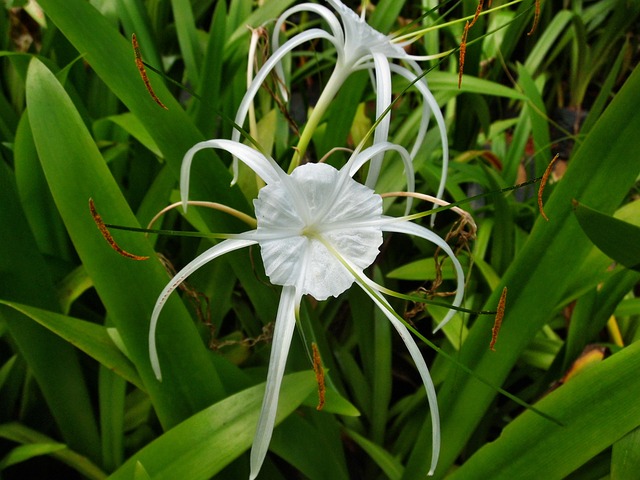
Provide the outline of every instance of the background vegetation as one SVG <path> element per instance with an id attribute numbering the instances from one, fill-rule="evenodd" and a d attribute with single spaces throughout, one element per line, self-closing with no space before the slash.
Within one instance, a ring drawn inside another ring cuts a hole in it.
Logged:
<path id="1" fill-rule="evenodd" d="M 247 478 L 248 456 L 259 411 L 279 291 L 267 282 L 257 249 L 230 254 L 202 268 L 166 306 L 158 338 L 165 381 L 155 382 L 148 357 L 147 336 L 151 310 L 171 271 L 184 265 L 212 240 L 112 231 L 120 246 L 152 260 L 136 262 L 116 254 L 102 238 L 89 212 L 89 197 L 109 224 L 144 227 L 159 210 L 175 200 L 181 158 L 193 144 L 207 138 L 230 138 L 231 121 L 246 87 L 249 26 L 271 28 L 273 19 L 294 0 L 41 0 L 32 2 L 6 0 L 0 12 L 0 313 L 0 471 L 1 478 Z M 454 51 L 442 60 L 425 63 L 429 85 L 446 117 L 452 154 L 446 198 L 457 202 L 482 192 L 490 194 L 463 205 L 479 223 L 477 239 L 456 244 L 468 273 L 464 307 L 473 311 L 495 310 L 503 287 L 508 287 L 505 315 L 493 352 L 489 347 L 495 317 L 458 312 L 442 334 L 429 334 L 445 308 L 395 301 L 396 310 L 442 350 L 423 349 L 439 393 L 443 429 L 442 454 L 436 477 L 461 479 L 634 478 L 640 466 L 640 349 L 639 334 L 640 205 L 637 200 L 640 140 L 639 3 L 626 0 L 544 0 L 534 29 L 535 1 L 492 1 L 492 9 L 469 30 L 462 83 L 458 88 L 458 49 L 466 17 L 474 15 L 478 1 L 381 0 L 366 13 L 369 23 L 382 32 L 397 30 L 417 18 L 419 24 L 441 26 L 410 47 L 418 54 Z M 302 301 L 305 334 L 319 345 L 329 385 L 325 410 L 316 412 L 316 381 L 300 338 L 294 338 L 281 398 L 278 423 L 261 478 L 422 478 L 429 468 L 431 431 L 422 383 L 401 341 L 363 293 L 353 289 L 327 302 Z M 291 59 L 293 99 L 287 117 L 266 89 L 257 102 L 257 140 L 287 166 L 296 137 L 290 122 L 301 123 L 332 68 L 329 47 L 319 43 L 298 50 Z M 346 83 L 313 141 L 312 155 L 318 159 L 335 146 L 353 147 L 374 122 L 368 77 L 365 72 Z M 434 249 L 408 239 L 389 237 L 371 273 L 380 283 L 400 292 L 434 293 Z M 251 214 L 257 184 L 251 176 L 230 189 L 229 157 L 210 155 L 193 164 L 191 198 L 221 202 Z M 191 209 L 188 216 L 172 210 L 155 227 L 199 232 L 235 232 L 243 226 L 226 215 Z M 437 130 L 432 128 L 415 162 L 417 191 L 433 193 L 438 186 L 441 152 Z M 419 111 L 410 92 L 394 106 L 390 140 L 404 145 L 418 126 Z M 537 184 L 501 193 L 501 189 L 541 176 L 556 153 L 560 157 L 543 193 L 545 220 L 538 209 Z M 151 82 L 166 111 L 151 99 L 137 69 L 130 38 L 135 32 Z M 399 162 L 385 162 L 379 191 L 402 190 L 404 181 Z M 454 214 L 439 213 L 434 229 L 444 237 L 453 228 Z M 556 420 L 525 409 L 497 391 L 500 386 Z M 440 293 L 452 286 L 452 273 L 445 262 Z M 319 25 L 316 18 L 301 16 L 299 26 Z M 338 151 L 329 160 L 341 165 L 345 157 Z"/>

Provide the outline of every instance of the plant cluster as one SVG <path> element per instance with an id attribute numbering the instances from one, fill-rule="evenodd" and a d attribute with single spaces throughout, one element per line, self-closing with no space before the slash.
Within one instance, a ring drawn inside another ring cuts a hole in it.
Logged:
<path id="1" fill-rule="evenodd" d="M 638 59 L 640 4 L 623 0 L 493 0 L 380 0 L 376 2 L 253 0 L 13 0 L 0 8 L 0 141 L 0 475 L 4 478 L 174 479 L 243 478 L 523 478 L 634 478 L 640 464 L 637 448 L 640 422 L 639 332 L 640 204 L 637 199 L 640 86 Z"/>

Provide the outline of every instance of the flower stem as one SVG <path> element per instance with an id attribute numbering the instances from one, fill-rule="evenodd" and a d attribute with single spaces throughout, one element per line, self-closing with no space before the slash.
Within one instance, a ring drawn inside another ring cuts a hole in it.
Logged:
<path id="1" fill-rule="evenodd" d="M 321 94 L 303 130 L 295 152 L 288 170 L 289 175 L 299 165 L 301 160 L 304 156 L 314 133 L 332 101 L 349 74 L 349 70 L 338 62 L 333 72 Z"/>

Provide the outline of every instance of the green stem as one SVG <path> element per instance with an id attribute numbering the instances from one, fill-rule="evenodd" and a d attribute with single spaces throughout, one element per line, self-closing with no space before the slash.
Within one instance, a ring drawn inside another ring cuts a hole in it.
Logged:
<path id="1" fill-rule="evenodd" d="M 339 61 L 321 94 L 303 130 L 288 171 L 289 175 L 300 163 L 300 161 L 304 156 L 313 135 L 325 113 L 349 74 L 349 70 L 341 66 Z"/>

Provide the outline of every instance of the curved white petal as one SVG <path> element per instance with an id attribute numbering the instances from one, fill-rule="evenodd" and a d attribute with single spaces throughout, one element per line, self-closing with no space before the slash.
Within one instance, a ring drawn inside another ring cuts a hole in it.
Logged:
<path id="1" fill-rule="evenodd" d="M 446 183 L 448 169 L 449 157 L 448 139 L 445 120 L 435 98 L 424 81 L 419 80 L 414 84 L 423 97 L 423 101 L 429 106 L 436 120 L 439 129 L 443 152 L 443 161 L 441 181 L 436 196 L 440 199 L 443 195 Z M 427 112 L 424 110 L 418 137 L 411 152 L 412 158 L 417 154 L 426 133 L 426 129 L 428 125 L 423 124 L 425 118 L 428 118 Z M 416 74 L 403 67 L 393 64 L 391 64 L 391 70 L 411 82 L 415 81 L 417 77 Z"/>
<path id="2" fill-rule="evenodd" d="M 391 105 L 392 89 L 391 72 L 389 62 L 387 58 L 384 54 L 376 52 L 372 54 L 375 67 L 376 108 L 376 121 L 380 121 L 374 130 L 374 145 L 388 141 L 388 137 L 391 117 L 390 112 L 380 118 L 388 107 Z M 382 155 L 378 154 L 372 158 L 365 184 L 367 187 L 374 189 L 377 182 L 381 167 L 382 161 Z"/>
<path id="3" fill-rule="evenodd" d="M 286 42 L 277 50 L 272 55 L 259 70 L 245 94 L 238 108 L 234 122 L 242 128 L 251 103 L 269 74 L 287 54 L 300 45 L 309 41 L 321 38 L 328 40 L 339 48 L 340 42 L 334 37 L 326 31 L 319 29 L 311 29 L 293 37 Z M 236 160 L 234 157 L 233 166 L 233 183 L 237 182 L 238 169 Z M 232 141 L 239 142 L 241 133 L 240 131 L 234 128 L 232 135 Z"/>
<path id="4" fill-rule="evenodd" d="M 225 150 L 241 160 L 268 184 L 279 180 L 286 175 L 273 159 L 265 156 L 256 150 L 239 142 L 225 139 L 214 139 L 198 143 L 188 150 L 184 157 L 181 169 L 180 187 L 183 209 L 186 213 L 187 207 L 190 178 L 190 170 L 194 155 L 199 151 L 206 148 L 213 148 Z"/>
<path id="5" fill-rule="evenodd" d="M 456 307 L 460 307 L 464 293 L 464 273 L 459 261 L 449 246 L 440 236 L 424 227 L 410 222 L 399 222 L 396 218 L 388 217 L 390 221 L 381 225 L 382 231 L 391 232 L 403 233 L 420 237 L 433 243 L 440 247 L 452 260 L 457 276 L 457 290 L 452 304 Z M 440 324 L 434 329 L 434 333 L 444 326 L 452 317 L 455 313 L 455 310 L 450 310 Z"/>
<path id="6" fill-rule="evenodd" d="M 162 291 L 157 300 L 152 313 L 149 332 L 149 354 L 152 367 L 156 377 L 160 382 L 162 378 L 159 362 L 155 337 L 157 325 L 160 313 L 171 293 L 190 275 L 202 266 L 220 256 L 232 251 L 258 243 L 254 240 L 241 238 L 241 233 L 233 239 L 229 239 L 222 242 L 207 250 L 193 260 L 178 272 Z"/>
<path id="7" fill-rule="evenodd" d="M 251 452 L 250 461 L 251 470 L 250 480 L 256 479 L 265 458 L 273 431 L 277 410 L 279 392 L 284 372 L 287 357 L 295 325 L 295 313 L 299 308 L 301 297 L 295 286 L 285 286 L 282 291 L 276 319 L 264 398 Z"/>
<path id="8" fill-rule="evenodd" d="M 407 191 L 411 192 L 415 192 L 415 177 L 412 159 L 410 155 L 404 147 L 388 142 L 384 142 L 370 146 L 361 152 L 354 154 L 343 168 L 352 177 L 366 162 L 379 155 L 381 160 L 383 152 L 390 151 L 395 151 L 399 153 L 404 164 L 407 186 Z M 408 197 L 405 211 L 405 215 L 409 213 L 412 203 L 412 198 Z"/>
<path id="9" fill-rule="evenodd" d="M 381 53 L 388 58 L 395 58 L 402 59 L 407 56 L 406 52 L 400 47 L 392 42 L 390 37 L 383 34 L 370 26 L 352 10 L 341 2 L 337 0 L 327 0 L 338 13 L 342 21 L 345 36 L 344 59 L 345 63 L 355 66 L 359 62 L 375 52 Z"/>
<path id="10" fill-rule="evenodd" d="M 338 51 L 341 50 L 340 46 L 344 45 L 344 37 L 341 25 L 337 17 L 327 8 L 323 6 L 309 3 L 305 3 L 293 7 L 285 11 L 277 20 L 274 27 L 272 37 L 272 51 L 277 51 L 281 45 L 279 39 L 281 29 L 283 25 L 291 15 L 301 12 L 311 12 L 316 14 L 326 21 L 332 33 L 336 40 L 335 44 Z M 278 62 L 275 67 L 276 76 L 282 80 L 278 85 L 282 96 L 285 102 L 288 101 L 288 93 L 284 87 L 284 72 L 281 62 Z"/>
<path id="11" fill-rule="evenodd" d="M 407 328 L 397 317 L 391 306 L 382 295 L 373 295 L 369 289 L 377 290 L 377 285 L 363 275 L 357 282 L 386 316 L 398 333 L 405 344 L 417 368 L 425 387 L 432 421 L 432 455 L 429 475 L 432 475 L 437 465 L 440 449 L 441 441 L 439 411 L 435 388 L 425 361 L 416 343 Z"/>

